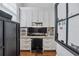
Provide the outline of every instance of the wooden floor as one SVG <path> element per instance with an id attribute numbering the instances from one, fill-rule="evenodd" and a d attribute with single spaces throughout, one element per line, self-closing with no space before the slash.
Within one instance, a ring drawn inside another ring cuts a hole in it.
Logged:
<path id="1" fill-rule="evenodd" d="M 37 53 L 28 51 L 24 50 L 26 51 L 22 50 L 24 51 L 20 51 L 20 55 L 23 56 L 56 56 L 56 51 L 46 51 L 42 53 Z"/>

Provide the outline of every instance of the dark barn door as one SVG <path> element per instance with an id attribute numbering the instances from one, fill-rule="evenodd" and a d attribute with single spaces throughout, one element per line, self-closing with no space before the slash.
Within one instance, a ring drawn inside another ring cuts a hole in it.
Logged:
<path id="1" fill-rule="evenodd" d="M 3 54 L 3 21 L 0 21 L 0 56 L 4 55 Z M 0 17 L 0 19 L 1 19 L 1 18 Z"/>
<path id="2" fill-rule="evenodd" d="M 5 30 L 5 36 L 4 34 L 5 38 L 5 56 L 15 56 L 16 54 L 16 24 L 11 22 L 5 22 L 4 24 L 5 28 L 4 32 Z"/>

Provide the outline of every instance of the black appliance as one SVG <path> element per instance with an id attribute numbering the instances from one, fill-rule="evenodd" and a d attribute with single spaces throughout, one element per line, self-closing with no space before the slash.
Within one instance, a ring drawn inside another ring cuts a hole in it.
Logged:
<path id="1" fill-rule="evenodd" d="M 1 12 L 0 17 L 0 56 L 15 56 L 20 55 L 20 42 L 19 44 L 20 40 L 20 33 L 19 29 L 20 27 L 19 23 L 14 22 L 10 20 L 12 16 L 0 10 L 0 14 Z M 8 21 L 8 19 L 9 19 L 9 20 Z"/>
<path id="2" fill-rule="evenodd" d="M 41 27 L 37 28 L 39 27 L 29 27 L 27 30 L 27 35 L 30 36 L 46 36 L 47 30 L 47 28 L 46 27 L 40 28 Z"/>
<path id="3" fill-rule="evenodd" d="M 34 52 L 42 52 L 43 50 L 43 39 L 41 38 L 32 38 L 31 45 L 31 51 Z"/>

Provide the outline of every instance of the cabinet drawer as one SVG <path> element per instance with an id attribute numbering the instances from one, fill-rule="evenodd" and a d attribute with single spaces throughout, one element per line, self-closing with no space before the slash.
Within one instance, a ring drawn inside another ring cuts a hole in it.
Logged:
<path id="1" fill-rule="evenodd" d="M 23 44 L 19 46 L 22 48 L 20 49 L 25 49 L 26 50 L 31 49 L 31 44 L 25 44 L 27 45 Z"/>
<path id="2" fill-rule="evenodd" d="M 21 38 L 20 43 L 24 44 L 29 43 L 31 43 L 31 40 L 23 39 L 22 40 Z"/>

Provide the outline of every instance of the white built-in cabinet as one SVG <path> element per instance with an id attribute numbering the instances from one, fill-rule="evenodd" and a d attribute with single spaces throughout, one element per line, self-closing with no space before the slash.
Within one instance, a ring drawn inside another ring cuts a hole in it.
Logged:
<path id="1" fill-rule="evenodd" d="M 20 9 L 20 26 L 23 27 L 30 27 L 31 26 L 32 16 L 32 12 L 31 8 L 26 8 L 28 9 Z"/>
<path id="2" fill-rule="evenodd" d="M 43 50 L 55 50 L 56 48 L 56 44 L 54 40 L 54 38 L 52 39 L 43 39 Z"/>
<path id="3" fill-rule="evenodd" d="M 32 27 L 32 22 L 42 22 L 43 24 L 42 28 L 43 27 L 53 27 L 54 25 L 54 19 L 53 12 L 52 8 L 45 8 L 41 7 L 43 8 L 35 7 L 21 7 L 20 10 L 20 19 L 21 27 Z"/>
<path id="4" fill-rule="evenodd" d="M 40 27 L 54 27 L 54 13 L 52 8 L 40 7 L 21 7 L 20 10 L 20 26 L 23 27 L 33 27 L 32 24 L 32 22 L 42 22 L 43 24 L 44 25 Z M 43 41 L 43 50 L 55 50 L 56 46 L 55 48 L 55 43 L 54 38 L 50 39 L 52 38 L 44 38 Z M 20 49 L 23 50 L 31 50 L 31 39 L 29 38 L 30 39 L 26 38 L 28 39 L 24 38 L 26 39 L 21 39 L 20 44 Z"/>
<path id="5" fill-rule="evenodd" d="M 54 40 L 52 39 L 43 39 L 43 50 L 55 50 L 56 48 L 56 44 Z M 20 42 L 20 50 L 31 50 L 31 40 L 33 39 L 21 39 Z"/>
<path id="6" fill-rule="evenodd" d="M 31 39 L 21 39 L 20 42 L 20 50 L 31 50 Z"/>
<path id="7" fill-rule="evenodd" d="M 20 50 L 31 50 L 31 40 L 33 39 L 30 39 L 34 37 L 30 36 L 32 37 L 28 36 L 27 35 L 27 28 L 21 28 L 20 31 Z M 40 37 L 38 38 L 43 38 L 43 51 L 46 50 L 56 50 L 56 44 L 54 39 L 54 35 L 51 36 L 49 32 L 48 34 L 50 35 L 46 36 L 42 37 L 44 36 L 36 36 L 36 38 Z M 52 32 L 53 34 L 55 33 L 53 32 Z"/>

